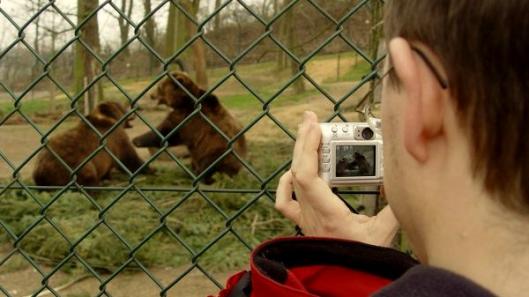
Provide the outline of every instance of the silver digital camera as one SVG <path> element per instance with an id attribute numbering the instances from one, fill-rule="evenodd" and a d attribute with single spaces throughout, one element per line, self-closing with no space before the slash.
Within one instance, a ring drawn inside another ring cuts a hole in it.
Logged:
<path id="1" fill-rule="evenodd" d="M 331 186 L 370 185 L 377 185 L 382 184 L 383 178 L 383 144 L 381 135 L 376 132 L 368 123 L 321 123 L 322 136 L 319 151 L 319 175 L 323 179 Z"/>

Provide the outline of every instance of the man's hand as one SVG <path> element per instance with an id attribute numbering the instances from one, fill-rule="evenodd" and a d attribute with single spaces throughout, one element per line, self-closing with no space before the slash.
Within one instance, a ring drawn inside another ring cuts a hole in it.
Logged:
<path id="1" fill-rule="evenodd" d="M 316 114 L 309 112 L 305 112 L 304 121 L 299 127 L 298 135 L 294 150 L 291 170 L 284 174 L 281 178 L 278 186 L 275 206 L 283 215 L 298 225 L 303 231 L 305 235 L 311 236 L 332 237 L 353 240 L 380 246 L 390 246 L 399 226 L 389 206 L 385 207 L 377 216 L 373 217 L 353 214 L 343 202 L 331 190 L 325 181 L 318 176 L 318 150 L 321 138 L 321 131 Z M 294 191 L 296 195 L 295 201 L 292 196 Z"/>

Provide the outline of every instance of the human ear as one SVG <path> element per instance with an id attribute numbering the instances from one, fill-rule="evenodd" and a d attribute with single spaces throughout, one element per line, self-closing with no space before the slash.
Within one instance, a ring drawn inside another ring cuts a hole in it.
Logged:
<path id="1" fill-rule="evenodd" d="M 394 68 L 405 93 L 406 102 L 403 102 L 403 123 L 404 127 L 403 132 L 404 145 L 407 151 L 419 162 L 425 162 L 428 158 L 428 145 L 430 140 L 436 137 L 442 132 L 443 122 L 443 100 L 442 91 L 436 77 L 432 73 L 428 67 L 414 51 L 406 40 L 399 38 L 395 38 L 389 43 L 389 48 Z"/>

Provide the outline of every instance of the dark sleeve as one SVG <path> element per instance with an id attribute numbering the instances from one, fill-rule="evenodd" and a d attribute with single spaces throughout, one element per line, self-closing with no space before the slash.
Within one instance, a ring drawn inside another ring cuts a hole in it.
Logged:
<path id="1" fill-rule="evenodd" d="M 409 270 L 401 277 L 389 285 L 373 295 L 373 297 L 494 297 L 495 295 L 481 286 L 466 278 L 449 271 L 424 265 L 417 265 Z"/>

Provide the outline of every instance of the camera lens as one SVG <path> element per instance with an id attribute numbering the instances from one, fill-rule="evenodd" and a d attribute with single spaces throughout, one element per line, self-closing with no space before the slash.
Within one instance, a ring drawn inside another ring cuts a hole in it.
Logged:
<path id="1" fill-rule="evenodd" d="M 374 131 L 370 128 L 364 128 L 361 133 L 364 140 L 369 140 L 373 139 L 374 135 Z"/>

